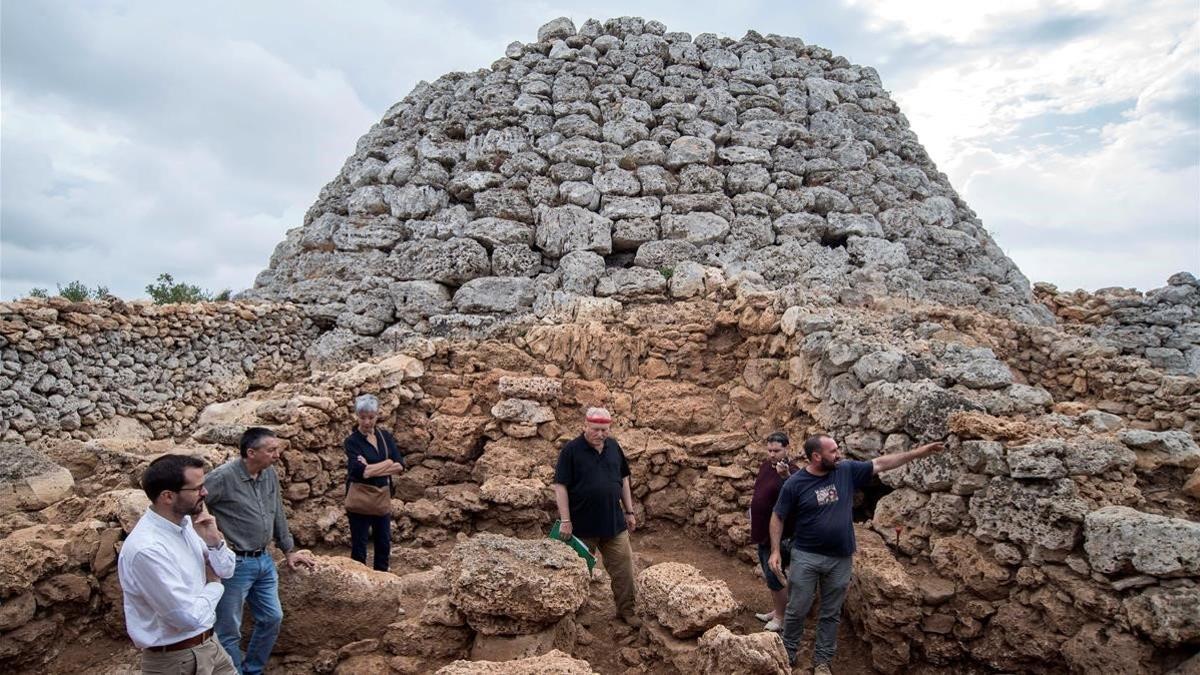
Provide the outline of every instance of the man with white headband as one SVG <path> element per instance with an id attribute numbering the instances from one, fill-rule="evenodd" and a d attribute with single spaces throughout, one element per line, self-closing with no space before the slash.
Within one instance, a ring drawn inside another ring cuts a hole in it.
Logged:
<path id="1" fill-rule="evenodd" d="M 557 460 L 553 487 L 561 523 L 560 535 L 565 541 L 576 535 L 593 551 L 599 551 L 610 578 L 618 615 L 626 624 L 636 628 L 642 623 L 634 613 L 635 592 L 633 563 L 629 535 L 636 527 L 630 485 L 630 469 L 621 447 L 609 434 L 611 415 L 605 408 L 588 408 L 582 434 L 564 445 Z"/>

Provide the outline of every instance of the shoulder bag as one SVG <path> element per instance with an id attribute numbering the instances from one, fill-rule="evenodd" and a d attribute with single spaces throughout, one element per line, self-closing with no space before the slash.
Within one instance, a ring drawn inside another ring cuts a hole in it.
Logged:
<path id="1" fill-rule="evenodd" d="M 374 516 L 386 516 L 391 514 L 391 477 L 387 476 L 388 482 L 387 488 L 360 482 L 351 481 L 348 486 L 344 505 L 347 512 L 361 515 Z M 376 439 L 386 459 L 390 454 L 390 450 L 387 446 L 385 437 L 376 429 Z"/>

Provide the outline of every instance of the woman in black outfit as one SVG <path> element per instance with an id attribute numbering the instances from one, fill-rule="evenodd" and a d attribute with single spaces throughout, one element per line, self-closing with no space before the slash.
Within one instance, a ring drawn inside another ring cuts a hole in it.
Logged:
<path id="1" fill-rule="evenodd" d="M 348 483 L 357 482 L 391 489 L 392 476 L 398 475 L 405 470 L 404 460 L 391 433 L 376 426 L 379 416 L 379 401 L 374 395 L 366 394 L 355 398 L 356 427 L 344 440 L 344 448 L 347 458 Z M 386 572 L 389 568 L 391 515 L 374 516 L 348 512 L 351 535 L 352 559 L 366 564 L 368 537 L 374 540 L 374 552 L 373 569 Z"/>

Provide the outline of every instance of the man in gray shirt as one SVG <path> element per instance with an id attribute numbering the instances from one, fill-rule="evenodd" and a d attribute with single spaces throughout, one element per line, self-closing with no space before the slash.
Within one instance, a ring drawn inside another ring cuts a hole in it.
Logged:
<path id="1" fill-rule="evenodd" d="M 254 427 L 245 431 L 239 444 L 241 456 L 213 470 L 205 480 L 207 508 L 216 518 L 229 546 L 236 555 L 236 566 L 233 576 L 225 581 L 223 595 L 217 606 L 215 630 L 218 638 L 242 675 L 253 675 L 263 672 L 279 632 L 283 616 L 278 594 L 278 576 L 274 562 L 267 548 L 273 538 L 293 569 L 301 565 L 311 567 L 316 563 L 307 551 L 297 551 L 289 531 L 280 493 L 279 479 L 273 465 L 279 458 L 284 443 L 270 429 Z M 241 650 L 241 625 L 244 604 L 249 601 L 254 624 L 246 651 Z"/>

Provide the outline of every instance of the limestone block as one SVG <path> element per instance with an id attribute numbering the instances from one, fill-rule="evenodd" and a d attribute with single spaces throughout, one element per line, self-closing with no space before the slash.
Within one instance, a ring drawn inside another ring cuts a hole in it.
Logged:
<path id="1" fill-rule="evenodd" d="M 20 511 L 39 510 L 70 495 L 74 486 L 74 480 L 69 470 L 54 463 L 40 451 L 21 444 L 3 443 L 0 447 L 0 516 Z"/>
<path id="2" fill-rule="evenodd" d="M 666 153 L 666 165 L 676 169 L 689 164 L 711 164 L 715 158 L 716 150 L 714 143 L 709 139 L 692 136 L 681 136 L 671 143 Z"/>
<path id="3" fill-rule="evenodd" d="M 664 240 L 660 241 L 649 241 L 640 245 L 637 250 L 634 262 L 637 266 L 656 270 L 665 269 L 673 269 L 682 262 L 689 261 L 698 261 L 702 256 L 700 250 L 691 242 L 680 240 Z"/>
<path id="4" fill-rule="evenodd" d="M 490 264 L 487 252 L 482 245 L 473 239 L 463 238 L 453 238 L 446 241 L 428 240 L 403 242 L 394 249 L 387 260 L 391 277 L 401 281 L 427 280 L 454 285 L 459 285 L 475 278 L 487 276 L 490 272 Z"/>
<path id="5" fill-rule="evenodd" d="M 683 563 L 667 562 L 654 565 L 637 573 L 637 610 L 640 615 L 654 619 L 678 638 L 695 637 L 718 624 L 732 619 L 741 608 L 724 581 L 707 579 L 694 567 Z"/>
<path id="6" fill-rule="evenodd" d="M 462 660 L 456 661 L 436 671 L 436 675 L 542 675 L 546 674 L 563 675 L 596 675 L 587 661 L 574 658 L 564 652 L 554 649 L 544 654 L 508 661 L 482 661 Z"/>
<path id="7" fill-rule="evenodd" d="M 730 231 L 729 221 L 717 214 L 701 211 L 696 211 L 688 214 L 666 214 L 659 220 L 663 239 L 680 239 L 699 246 L 723 241 Z"/>
<path id="8" fill-rule="evenodd" d="M 625 301 L 652 296 L 662 295 L 667 290 L 667 282 L 664 276 L 658 270 L 635 267 L 609 270 L 598 282 L 596 288 L 596 295 L 602 297 L 614 297 L 619 300 Z"/>
<path id="9" fill-rule="evenodd" d="M 1137 454 L 1137 469 L 1144 471 L 1151 471 L 1162 466 L 1176 466 L 1191 469 L 1200 467 L 1200 448 L 1187 432 L 1180 430 L 1160 432 L 1136 429 L 1119 432 L 1118 438 Z"/>
<path id="10" fill-rule="evenodd" d="M 348 558 L 316 556 L 317 565 L 313 569 L 292 570 L 285 565 L 280 566 L 279 596 L 285 617 L 275 649 L 279 653 L 311 654 L 326 646 L 331 635 L 379 635 L 381 625 L 385 627 L 401 618 L 402 585 L 398 576 L 383 572 L 378 572 Z"/>
<path id="11" fill-rule="evenodd" d="M 572 251 L 590 251 L 604 255 L 612 253 L 612 223 L 609 219 L 574 205 L 567 205 L 553 208 L 541 207 L 537 210 L 536 245 L 548 256 L 559 258 Z"/>
<path id="12" fill-rule="evenodd" d="M 785 675 L 791 672 L 782 640 L 778 633 L 766 631 L 744 635 L 736 635 L 723 625 L 717 625 L 705 632 L 699 639 L 699 648 L 702 661 L 699 672 L 706 673 L 739 673 L 759 675 Z"/>
<path id="13" fill-rule="evenodd" d="M 1073 548 L 1087 509 L 1078 495 L 1075 483 L 1067 478 L 1035 483 L 1018 482 L 1002 476 L 993 477 L 985 488 L 975 493 L 970 500 L 969 511 L 976 524 L 974 532 L 977 537 L 1011 541 L 1030 547 L 1038 547 L 1052 551 L 1069 551 Z"/>
<path id="14" fill-rule="evenodd" d="M 1200 639 L 1200 586 L 1190 583 L 1173 587 L 1153 586 L 1124 601 L 1125 609 L 1132 627 L 1149 638 L 1157 645 L 1164 647 L 1173 647 L 1183 644 L 1193 644 Z"/>
<path id="15" fill-rule="evenodd" d="M 1200 522 L 1145 513 L 1124 506 L 1108 506 L 1087 514 L 1084 527 L 1084 547 L 1093 569 L 1106 574 L 1122 573 L 1134 571 L 1159 577 L 1200 576 Z"/>
<path id="16" fill-rule="evenodd" d="M 491 414 L 496 418 L 503 421 L 528 423 L 529 424 L 539 424 L 556 420 L 552 409 L 533 400 L 514 398 L 505 398 L 492 407 Z"/>
<path id="17" fill-rule="evenodd" d="M 532 280 L 522 277 L 479 277 L 466 282 L 454 293 L 453 304 L 458 311 L 468 313 L 488 313 L 511 314 L 531 310 L 536 291 Z"/>
<path id="18" fill-rule="evenodd" d="M 541 401 L 555 401 L 562 395 L 562 380 L 548 377 L 525 377 L 503 376 L 498 380 L 498 391 L 503 396 L 514 398 L 531 399 Z"/>
<path id="19" fill-rule="evenodd" d="M 588 296 L 594 293 L 596 284 L 605 271 L 605 262 L 602 256 L 594 252 L 581 250 L 568 253 L 559 260 L 559 269 L 562 273 L 562 287 L 565 292 Z"/>
<path id="20" fill-rule="evenodd" d="M 548 539 L 520 540 L 494 534 L 480 533 L 456 545 L 447 566 L 451 587 L 451 599 L 475 630 L 491 634 L 520 634 L 536 632 L 578 610 L 587 597 L 588 579 L 586 564 L 565 544 Z"/>

